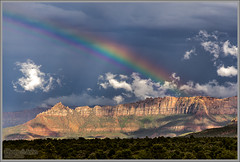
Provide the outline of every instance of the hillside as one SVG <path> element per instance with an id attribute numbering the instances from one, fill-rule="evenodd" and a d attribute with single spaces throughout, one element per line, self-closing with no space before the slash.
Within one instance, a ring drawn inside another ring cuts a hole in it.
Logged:
<path id="1" fill-rule="evenodd" d="M 223 127 L 218 128 L 214 128 L 208 129 L 198 132 L 194 133 L 190 133 L 185 136 L 186 137 L 194 136 L 195 137 L 235 137 L 239 136 L 237 134 L 237 122 L 233 123 L 231 123 Z"/>
<path id="2" fill-rule="evenodd" d="M 184 133 L 201 131 L 205 129 L 222 127 L 231 121 L 231 119 L 237 116 L 237 96 L 223 99 L 208 97 L 196 96 L 198 97 L 179 97 L 149 98 L 145 100 L 134 103 L 122 104 L 115 106 L 96 106 L 92 108 L 85 106 L 72 109 L 63 105 L 61 102 L 57 104 L 50 109 L 39 114 L 33 119 L 21 125 L 16 126 L 3 129 L 3 137 L 8 140 L 13 139 L 28 139 L 52 137 L 64 138 L 71 137 L 78 137 L 80 136 L 88 138 L 99 137 L 108 137 L 112 138 L 117 137 L 143 137 L 147 136 L 151 137 L 164 136 L 177 136 Z"/>

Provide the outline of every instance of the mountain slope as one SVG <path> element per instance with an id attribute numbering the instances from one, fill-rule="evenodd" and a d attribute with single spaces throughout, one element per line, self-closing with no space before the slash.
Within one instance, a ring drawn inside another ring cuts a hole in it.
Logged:
<path id="1" fill-rule="evenodd" d="M 217 128 L 207 129 L 199 132 L 187 134 L 185 137 L 191 137 L 189 136 L 200 137 L 237 137 L 237 123 L 231 123 L 223 127 Z"/>
<path id="2" fill-rule="evenodd" d="M 237 116 L 237 96 L 223 99 L 199 96 L 197 97 L 178 97 L 150 98 L 135 103 L 123 104 L 115 106 L 96 106 L 93 108 L 87 107 L 89 106 L 78 107 L 73 110 L 65 106 L 61 103 L 58 103 L 47 111 L 40 113 L 33 119 L 21 125 L 16 126 L 3 129 L 3 135 L 4 139 L 28 139 L 52 137 L 64 138 L 67 137 L 77 137 L 81 136 L 86 137 L 143 137 L 147 136 L 151 137 L 162 136 L 177 136 L 184 133 L 200 131 L 204 129 L 220 127 L 226 125 L 233 118 Z"/>

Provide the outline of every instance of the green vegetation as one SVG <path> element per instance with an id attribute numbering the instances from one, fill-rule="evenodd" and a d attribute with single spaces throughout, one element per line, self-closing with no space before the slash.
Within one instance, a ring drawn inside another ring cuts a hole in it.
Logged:
<path id="1" fill-rule="evenodd" d="M 168 137 L 147 138 L 127 138 L 123 139 L 117 138 L 112 139 L 108 138 L 100 139 L 99 138 L 87 139 L 80 137 L 76 139 L 52 139 L 48 138 L 46 139 L 24 140 L 3 141 L 3 159 L 237 159 L 237 137 L 202 137 L 196 138 L 193 136 L 188 137 L 176 137 L 172 138 Z M 143 121 L 146 122 L 145 118 Z"/>

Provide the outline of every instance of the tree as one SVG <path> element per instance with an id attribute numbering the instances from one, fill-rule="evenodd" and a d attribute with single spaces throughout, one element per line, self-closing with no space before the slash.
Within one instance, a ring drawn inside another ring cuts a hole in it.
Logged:
<path id="1" fill-rule="evenodd" d="M 198 152 L 196 157 L 198 158 L 196 159 L 211 159 L 211 157 L 206 153 L 206 149 L 205 151 L 202 150 Z"/>
<path id="2" fill-rule="evenodd" d="M 196 159 L 196 156 L 191 152 L 186 152 L 184 155 L 183 159 Z"/>
<path id="3" fill-rule="evenodd" d="M 150 154 L 149 150 L 145 149 L 144 150 L 140 150 L 137 155 L 137 156 L 134 157 L 137 159 L 151 159 L 151 152 Z"/>
<path id="4" fill-rule="evenodd" d="M 128 149 L 123 150 L 121 151 L 122 150 L 117 151 L 115 156 L 113 157 L 116 159 L 132 159 L 133 158 L 131 154 L 131 151 Z"/>

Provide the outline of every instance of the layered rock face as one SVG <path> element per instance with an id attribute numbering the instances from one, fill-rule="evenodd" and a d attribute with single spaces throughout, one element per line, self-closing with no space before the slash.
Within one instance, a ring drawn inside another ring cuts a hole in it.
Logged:
<path id="1" fill-rule="evenodd" d="M 121 135 L 125 137 L 131 134 L 137 137 L 145 136 L 146 134 L 152 137 L 157 136 L 174 136 L 179 135 L 182 133 L 198 131 L 209 128 L 224 126 L 224 123 L 230 122 L 232 118 L 237 116 L 237 96 L 223 99 L 208 97 L 196 96 L 198 97 L 180 97 L 148 98 L 142 101 L 114 106 L 96 106 L 92 108 L 88 106 L 77 107 L 74 109 L 65 106 L 60 102 L 47 111 L 40 113 L 33 119 L 19 126 L 7 128 L 3 130 L 5 139 L 17 139 L 20 137 L 24 137 L 24 139 L 28 139 L 52 137 L 64 137 L 100 135 L 110 136 L 115 133 L 117 137 Z"/>
<path id="2" fill-rule="evenodd" d="M 78 107 L 73 110 L 69 108 L 64 106 L 60 103 L 56 104 L 52 109 L 46 112 L 41 113 L 41 115 L 65 115 L 69 113 L 73 113 L 74 110 L 79 115 L 87 118 L 90 114 L 94 114 L 99 117 L 106 116 L 126 116 L 133 115 L 140 116 L 153 115 L 157 115 L 162 114 L 162 115 L 185 114 L 226 114 L 237 114 L 237 96 L 223 99 L 219 99 L 211 97 L 203 97 L 199 96 L 197 97 L 178 97 L 180 98 L 175 97 L 153 98 L 148 98 L 145 100 L 134 103 L 123 104 L 115 106 L 107 106 L 99 107 L 101 106 L 96 106 L 92 108 L 88 107 L 89 106 Z M 58 108 L 58 110 L 55 109 Z"/>

